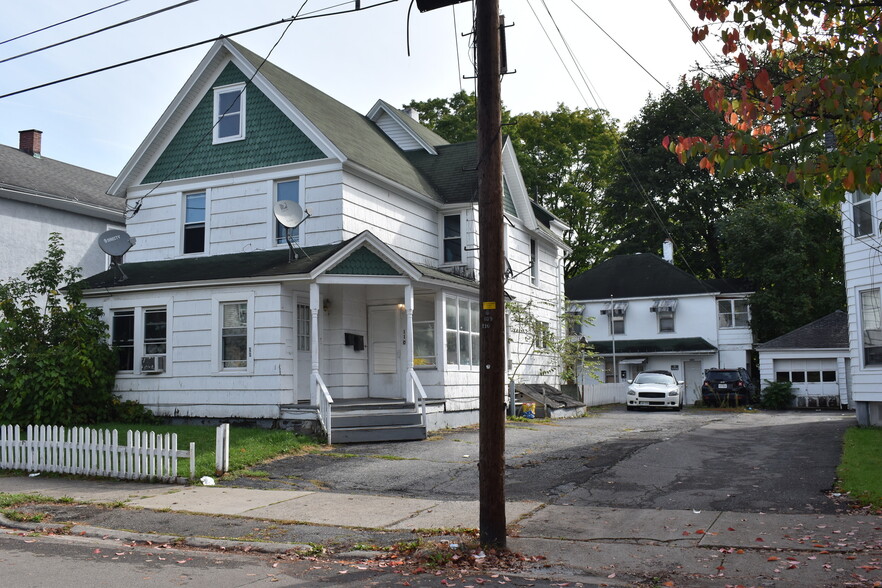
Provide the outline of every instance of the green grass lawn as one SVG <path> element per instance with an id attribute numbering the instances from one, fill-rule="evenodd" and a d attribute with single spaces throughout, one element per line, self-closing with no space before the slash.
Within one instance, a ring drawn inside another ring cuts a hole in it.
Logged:
<path id="1" fill-rule="evenodd" d="M 843 455 L 837 472 L 839 479 L 839 487 L 841 491 L 850 493 L 851 498 L 863 504 L 882 509 L 882 443 L 882 428 L 865 428 L 853 427 L 847 430 L 844 440 Z"/>
<path id="2" fill-rule="evenodd" d="M 321 444 L 314 438 L 282 430 L 239 427 L 230 426 L 229 460 L 231 473 L 243 469 L 284 454 L 301 452 Z M 126 431 L 153 431 L 158 434 L 177 433 L 179 450 L 188 450 L 191 442 L 196 442 L 196 479 L 206 475 L 215 476 L 215 451 L 216 427 L 184 425 L 130 425 L 115 423 L 105 423 L 93 427 L 99 429 L 117 429 L 121 445 L 125 443 Z M 189 459 L 178 459 L 178 476 L 185 477 L 189 476 Z"/>

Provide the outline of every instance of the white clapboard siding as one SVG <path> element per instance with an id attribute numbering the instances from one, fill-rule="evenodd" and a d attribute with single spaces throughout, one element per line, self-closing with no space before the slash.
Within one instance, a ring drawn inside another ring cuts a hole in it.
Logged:
<path id="1" fill-rule="evenodd" d="M 20 425 L 0 425 L 0 469 L 6 469 L 62 473 L 119 478 L 123 479 L 177 482 L 177 458 L 190 458 L 190 479 L 195 476 L 195 444 L 191 443 L 189 451 L 178 451 L 177 446 L 177 435 L 172 433 L 158 434 L 146 431 L 128 431 L 125 445 L 119 445 L 117 431 L 82 427 L 37 426 L 31 425 L 26 426 L 26 435 L 23 439 Z"/>

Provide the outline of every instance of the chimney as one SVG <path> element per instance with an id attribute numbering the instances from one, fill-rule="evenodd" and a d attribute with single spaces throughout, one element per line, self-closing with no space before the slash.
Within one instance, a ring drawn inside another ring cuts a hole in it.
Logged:
<path id="1" fill-rule="evenodd" d="M 669 263 L 674 264 L 674 259 L 673 255 L 674 245 L 670 239 L 666 239 L 663 244 L 663 259 Z"/>
<path id="2" fill-rule="evenodd" d="M 413 108 L 409 107 L 408 107 L 404 109 L 404 112 L 414 120 L 417 122 L 420 122 L 420 118 L 419 111 Z"/>
<path id="3" fill-rule="evenodd" d="M 42 131 L 32 129 L 30 130 L 24 130 L 19 132 L 20 136 L 19 149 L 24 152 L 35 157 L 41 157 L 41 141 Z"/>

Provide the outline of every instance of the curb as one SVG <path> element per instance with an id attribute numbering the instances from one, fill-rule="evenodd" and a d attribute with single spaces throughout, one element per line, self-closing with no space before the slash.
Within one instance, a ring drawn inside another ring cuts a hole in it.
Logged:
<path id="1" fill-rule="evenodd" d="M 184 546 L 205 549 L 236 550 L 276 554 L 313 550 L 313 546 L 306 544 L 241 541 L 203 537 L 191 537 L 133 532 L 82 525 L 76 523 L 56 525 L 14 521 L 0 513 L 0 526 L 22 531 L 36 533 L 52 533 L 126 542 L 140 543 L 145 545 L 170 544 L 176 547 Z"/>

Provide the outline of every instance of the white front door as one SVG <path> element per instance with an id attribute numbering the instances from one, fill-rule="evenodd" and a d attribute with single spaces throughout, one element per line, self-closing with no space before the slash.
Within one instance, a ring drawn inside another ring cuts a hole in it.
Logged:
<path id="1" fill-rule="evenodd" d="M 369 383 L 368 396 L 374 398 L 404 398 L 404 391 L 401 364 L 405 341 L 401 321 L 401 314 L 397 306 L 374 306 L 368 309 L 368 337 Z"/>
<path id="2" fill-rule="evenodd" d="M 684 365 L 685 396 L 684 401 L 686 405 L 693 405 L 697 401 L 701 399 L 701 388 L 703 381 L 703 377 L 701 369 L 701 362 L 694 360 L 686 360 Z"/>

